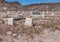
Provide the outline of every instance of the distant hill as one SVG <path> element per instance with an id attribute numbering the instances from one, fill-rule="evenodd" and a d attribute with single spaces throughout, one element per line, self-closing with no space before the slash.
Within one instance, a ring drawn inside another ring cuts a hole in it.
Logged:
<path id="1" fill-rule="evenodd" d="M 16 2 L 7 2 L 3 0 L 0 0 L 0 11 L 3 10 L 5 10 L 3 7 L 4 7 L 8 8 L 6 10 L 12 10 L 10 11 L 14 10 L 18 10 L 23 11 L 21 10 L 28 11 L 32 11 L 36 10 L 43 11 L 60 11 L 60 2 L 50 3 L 43 3 L 37 4 L 33 4 L 22 6 L 20 3 Z"/>
<path id="2" fill-rule="evenodd" d="M 22 10 L 22 7 L 20 3 L 16 2 L 7 2 L 3 0 L 0 0 L 0 11 L 3 10 L 11 10 L 9 11 L 18 10 Z M 5 6 L 6 9 L 4 9 Z"/>
<path id="3" fill-rule="evenodd" d="M 38 4 L 32 4 L 23 6 L 24 8 L 25 9 L 31 11 L 29 10 L 35 11 L 33 10 L 45 11 L 60 11 L 60 3 L 42 3 Z"/>

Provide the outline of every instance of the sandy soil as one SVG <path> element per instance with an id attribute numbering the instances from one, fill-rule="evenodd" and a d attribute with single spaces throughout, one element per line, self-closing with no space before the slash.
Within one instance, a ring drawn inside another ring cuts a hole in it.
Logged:
<path id="1" fill-rule="evenodd" d="M 38 23 L 34 21 L 33 24 L 33 26 L 31 27 L 25 26 L 24 23 L 26 21 L 23 20 L 19 20 L 21 21 L 15 21 L 15 24 L 13 26 L 9 26 L 5 24 L 0 24 L 0 42 L 60 42 L 60 24 L 59 20 L 57 24 L 57 21 L 54 20 L 54 23 L 53 21 L 49 22 L 51 21 L 43 22 L 45 21 L 41 22 Z M 52 22 L 52 23 L 51 24 L 51 22 Z"/>

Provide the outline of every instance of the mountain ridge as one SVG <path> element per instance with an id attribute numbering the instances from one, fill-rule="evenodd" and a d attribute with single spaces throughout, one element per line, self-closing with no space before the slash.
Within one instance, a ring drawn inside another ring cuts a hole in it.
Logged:
<path id="1" fill-rule="evenodd" d="M 1 8 L 0 9 L 3 10 L 5 10 L 1 7 L 6 7 L 8 11 L 9 10 L 12 11 L 16 10 L 25 11 L 36 11 L 34 10 L 43 11 L 60 11 L 60 2 L 56 2 L 52 3 L 53 2 L 49 3 L 39 3 L 35 4 L 23 5 L 25 6 L 22 5 L 18 2 L 7 2 L 4 0 L 0 0 L 0 6 Z"/>

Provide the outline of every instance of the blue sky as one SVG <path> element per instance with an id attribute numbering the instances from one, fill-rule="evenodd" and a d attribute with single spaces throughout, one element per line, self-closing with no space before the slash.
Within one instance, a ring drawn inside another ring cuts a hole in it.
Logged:
<path id="1" fill-rule="evenodd" d="M 5 0 L 8 2 L 12 2 L 17 1 L 23 5 L 31 4 L 38 3 L 43 3 L 54 2 L 60 2 L 60 0 Z"/>

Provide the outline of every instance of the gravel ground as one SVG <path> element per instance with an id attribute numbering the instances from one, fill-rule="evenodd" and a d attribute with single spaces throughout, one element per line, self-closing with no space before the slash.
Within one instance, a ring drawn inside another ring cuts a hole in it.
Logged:
<path id="1" fill-rule="evenodd" d="M 3 42 L 60 42 L 60 31 L 59 30 L 55 30 L 55 32 L 53 31 L 50 30 L 52 29 L 44 29 L 43 32 L 43 34 L 33 34 L 33 38 L 30 38 L 30 36 L 22 35 L 24 36 L 20 35 L 16 36 L 18 37 L 11 36 L 13 35 L 7 35 L 9 34 L 5 35 L 0 35 L 0 39 L 1 37 L 0 41 Z"/>
<path id="2" fill-rule="evenodd" d="M 60 28 L 59 30 L 60 26 L 59 27 L 60 23 L 60 22 L 56 23 L 56 21 L 55 21 L 51 23 L 50 21 L 49 25 L 47 22 L 43 24 L 44 21 L 40 23 L 35 22 L 33 22 L 34 25 L 31 27 L 24 26 L 24 20 L 19 20 L 21 21 L 16 21 L 14 25 L 13 26 L 9 26 L 5 24 L 1 24 L 0 27 L 0 42 L 60 42 Z M 36 24 L 34 23 L 38 23 Z"/>

